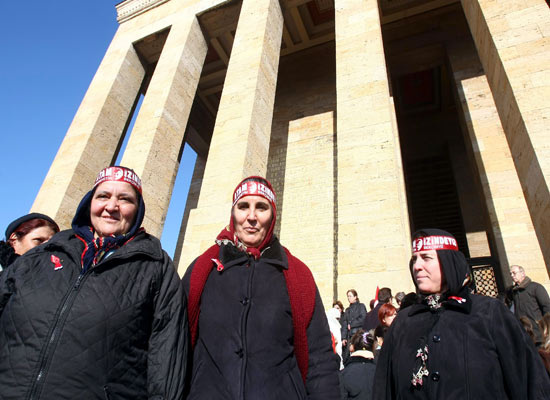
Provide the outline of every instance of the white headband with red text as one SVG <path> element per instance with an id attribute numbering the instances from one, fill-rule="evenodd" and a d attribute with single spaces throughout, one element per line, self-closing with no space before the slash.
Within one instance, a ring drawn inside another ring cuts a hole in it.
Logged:
<path id="1" fill-rule="evenodd" d="M 248 181 L 243 183 L 236 188 L 234 192 L 233 199 L 233 205 L 235 205 L 241 198 L 245 196 L 256 195 L 261 196 L 267 199 L 275 209 L 275 195 L 271 189 L 266 185 L 259 182 L 253 181 Z"/>
<path id="2" fill-rule="evenodd" d="M 94 188 L 100 184 L 106 181 L 118 181 L 130 183 L 141 195 L 142 191 L 142 185 L 141 180 L 133 170 L 123 167 L 108 167 L 99 172 L 94 184 Z"/>
<path id="3" fill-rule="evenodd" d="M 459 251 L 456 239 L 452 237 L 448 236 L 428 236 L 426 237 L 421 237 L 413 240 L 412 245 L 412 252 L 415 252 L 431 250 L 450 250 Z"/>

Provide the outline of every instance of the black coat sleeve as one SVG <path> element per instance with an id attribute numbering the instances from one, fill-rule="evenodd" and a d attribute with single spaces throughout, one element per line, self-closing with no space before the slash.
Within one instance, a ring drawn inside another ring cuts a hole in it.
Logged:
<path id="1" fill-rule="evenodd" d="M 546 290 L 543 285 L 538 284 L 535 293 L 536 300 L 541 311 L 542 315 L 543 315 L 550 312 L 550 298 Z"/>
<path id="2" fill-rule="evenodd" d="M 390 400 L 396 398 L 395 394 L 392 364 L 393 350 L 395 343 L 395 337 L 393 333 L 398 328 L 398 319 L 396 318 L 390 327 L 384 338 L 384 342 L 381 349 L 376 364 L 376 368 L 373 389 L 373 400 Z"/>
<path id="3" fill-rule="evenodd" d="M 351 329 L 356 329 L 361 328 L 364 320 L 367 314 L 366 308 L 364 304 L 363 303 L 359 303 L 357 307 L 357 313 L 352 316 L 354 317 L 350 320 L 349 324 L 350 322 Z"/>
<path id="4" fill-rule="evenodd" d="M 532 341 L 513 314 L 507 310 L 505 306 L 499 302 L 494 302 L 491 312 L 491 322 L 492 334 L 498 355 L 503 377 L 505 389 L 509 399 L 537 400 L 550 399 L 550 381 L 540 357 Z"/>
<path id="5" fill-rule="evenodd" d="M 308 372 L 306 382 L 306 389 L 308 396 L 308 400 L 331 400 L 338 399 L 340 395 L 338 372 L 339 368 L 339 359 L 332 349 L 332 345 L 331 336 L 323 305 L 318 290 L 316 290 L 316 296 L 315 307 L 312 319 L 307 329 L 307 333 L 309 356 Z"/>
<path id="6" fill-rule="evenodd" d="M 188 326 L 186 301 L 180 279 L 168 255 L 164 252 L 164 258 L 154 303 L 152 331 L 149 341 L 148 366 L 148 391 L 150 399 L 177 400 L 182 399 L 185 388 L 185 377 L 188 353 Z"/>

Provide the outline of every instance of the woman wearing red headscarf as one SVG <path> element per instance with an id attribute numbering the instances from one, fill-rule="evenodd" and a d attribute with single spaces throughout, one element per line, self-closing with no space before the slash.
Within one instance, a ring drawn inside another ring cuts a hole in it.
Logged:
<path id="1" fill-rule="evenodd" d="M 275 194 L 269 182 L 261 177 L 249 177 L 241 182 L 234 191 L 230 222 L 219 234 L 214 244 L 189 267 L 183 279 L 184 287 L 188 297 L 189 320 L 193 349 L 189 399 L 335 399 L 339 397 L 338 374 L 339 360 L 332 350 L 331 337 L 323 306 L 313 278 L 308 268 L 281 245 L 273 233 L 276 217 Z"/>

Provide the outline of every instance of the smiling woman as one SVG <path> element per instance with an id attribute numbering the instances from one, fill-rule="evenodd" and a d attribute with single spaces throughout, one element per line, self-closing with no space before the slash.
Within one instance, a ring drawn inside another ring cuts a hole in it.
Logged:
<path id="1" fill-rule="evenodd" d="M 0 278 L 0 391 L 2 398 L 48 398 L 127 399 L 148 398 L 179 399 L 183 397 L 187 346 L 187 324 L 185 299 L 179 278 L 169 257 L 163 250 L 158 239 L 146 233 L 141 227 L 145 212 L 141 182 L 134 172 L 124 167 L 108 167 L 100 172 L 93 187 L 82 199 L 72 223 L 72 229 L 61 232 L 44 245 L 18 259 Z"/>

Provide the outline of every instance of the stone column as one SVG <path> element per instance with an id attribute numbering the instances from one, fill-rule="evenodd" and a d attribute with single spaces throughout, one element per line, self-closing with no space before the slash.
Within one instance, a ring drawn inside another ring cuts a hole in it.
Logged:
<path id="1" fill-rule="evenodd" d="M 209 151 L 197 209 L 191 211 L 179 265 L 180 273 L 184 272 L 190 262 L 202 251 L 211 245 L 221 229 L 229 222 L 232 192 L 240 180 L 249 175 L 265 175 L 268 157 L 268 152 L 282 34 L 283 18 L 278 0 L 243 0 L 236 33 Z"/>
<path id="2" fill-rule="evenodd" d="M 135 170 L 142 180 L 144 188 L 144 198 L 147 208 L 144 225 L 148 232 L 160 238 L 179 165 L 178 157 L 183 144 L 183 138 L 207 49 L 207 45 L 195 15 L 172 26 L 150 83 L 123 157 L 121 164 Z"/>
<path id="3" fill-rule="evenodd" d="M 145 72 L 136 52 L 127 37 L 118 30 L 105 55 L 68 130 L 31 209 L 34 212 L 43 212 L 53 217 L 62 229 L 69 228 L 78 204 L 85 193 L 92 188 L 97 173 L 103 168 L 111 164 L 116 157 L 116 153 L 124 129 L 138 94 Z"/>
<path id="4" fill-rule="evenodd" d="M 546 265 L 550 265 L 550 195 L 549 191 L 550 169 L 550 142 L 548 138 L 548 122 L 550 118 L 550 105 L 548 101 L 550 97 L 550 10 L 544 0 L 528 0 L 524 1 L 506 0 L 462 0 L 462 5 L 489 83 L 518 174 L 540 245 L 544 254 Z"/>
<path id="5" fill-rule="evenodd" d="M 480 178 L 503 276 L 509 284 L 509 266 L 515 264 L 524 265 L 531 278 L 539 282 L 548 280 L 543 256 L 540 248 L 510 151 L 487 79 L 482 68 L 473 43 L 467 39 L 450 44 L 447 48 L 450 68 L 458 97 L 458 102 L 463 117 Z"/>
<path id="6" fill-rule="evenodd" d="M 340 299 L 345 299 L 345 292 L 351 288 L 357 289 L 361 298 L 366 301 L 374 296 L 376 286 L 387 286 L 397 290 L 409 290 L 413 285 L 407 268 L 411 249 L 406 195 L 404 190 L 400 150 L 398 136 L 392 127 L 395 111 L 390 97 L 377 0 L 335 0 L 337 115 L 337 132 L 338 260 L 338 290 Z"/>
<path id="7" fill-rule="evenodd" d="M 330 111 L 289 122 L 283 201 L 284 207 L 282 211 L 280 237 L 282 243 L 292 243 L 290 251 L 309 266 L 314 276 L 325 306 L 330 307 L 333 300 L 334 262 L 335 251 L 334 232 L 334 112 Z"/>

